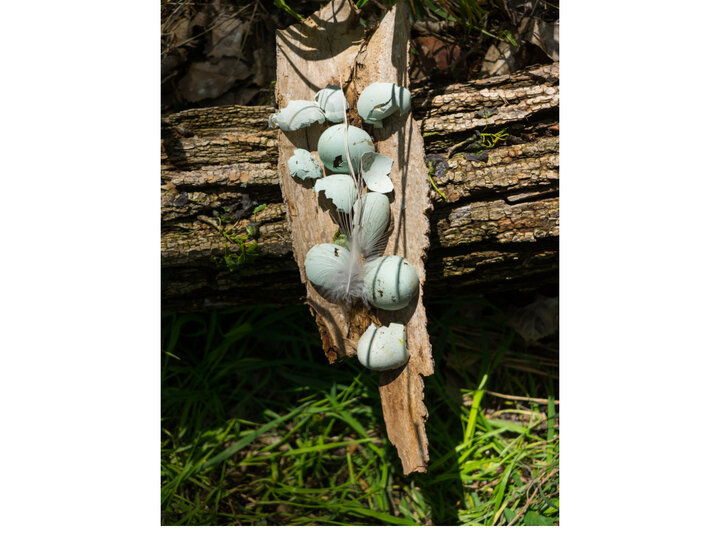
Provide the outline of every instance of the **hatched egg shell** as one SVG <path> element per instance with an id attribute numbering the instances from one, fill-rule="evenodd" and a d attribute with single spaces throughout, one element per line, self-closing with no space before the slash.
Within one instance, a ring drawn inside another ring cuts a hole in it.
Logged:
<path id="1" fill-rule="evenodd" d="M 406 334 L 404 324 L 392 323 L 387 327 L 377 327 L 372 323 L 360 338 L 357 345 L 357 354 L 359 362 L 368 369 L 379 371 L 398 368 L 406 364 L 410 356 L 406 343 Z"/>
<path id="2" fill-rule="evenodd" d="M 326 167 L 333 172 L 344 173 L 350 172 L 346 159 L 345 136 L 345 124 L 330 126 L 323 132 L 318 141 L 318 155 Z M 362 155 L 375 149 L 370 135 L 363 130 L 354 126 L 348 126 L 347 132 L 349 152 L 354 172 L 358 172 Z"/>
<path id="3" fill-rule="evenodd" d="M 319 244 L 312 247 L 306 255 L 304 265 L 307 278 L 316 286 L 330 289 L 337 281 L 337 277 L 343 273 L 344 269 L 348 267 L 351 256 L 349 251 L 343 247 L 336 244 Z"/>
<path id="4" fill-rule="evenodd" d="M 361 159 L 361 164 L 362 176 L 365 183 L 369 190 L 381 193 L 389 193 L 393 191 L 393 185 L 389 176 L 393 162 L 391 158 L 375 152 L 366 152 Z"/>
<path id="5" fill-rule="evenodd" d="M 394 255 L 387 255 L 371 261 L 365 265 L 364 276 L 364 293 L 369 303 L 378 308 L 390 311 L 398 310 L 407 306 L 419 290 L 419 279 L 414 268 L 407 259 Z"/>
<path id="6" fill-rule="evenodd" d="M 332 201 L 337 210 L 349 214 L 357 199 L 357 191 L 354 180 L 350 175 L 344 174 L 333 174 L 320 179 L 316 182 L 313 188 L 313 192 L 324 192 L 326 198 Z"/>
<path id="7" fill-rule="evenodd" d="M 284 131 L 295 131 L 299 129 L 307 127 L 314 123 L 322 124 L 325 120 L 325 116 L 321 107 L 313 101 L 298 100 L 288 101 L 287 106 L 269 117 L 268 127 L 277 127 Z"/>
<path id="8" fill-rule="evenodd" d="M 382 120 L 399 111 L 402 115 L 409 110 L 410 106 L 411 95 L 409 90 L 405 88 L 392 83 L 382 82 L 376 82 L 365 88 L 358 99 L 357 108 L 359 114 L 366 122 L 376 127 L 383 127 Z"/>
<path id="9" fill-rule="evenodd" d="M 358 228 L 358 241 L 362 254 L 366 257 L 374 252 L 378 247 L 380 241 L 387 229 L 390 219 L 390 205 L 388 197 L 381 193 L 370 192 L 365 194 L 355 203 L 354 210 L 354 221 Z"/>
<path id="10" fill-rule="evenodd" d="M 344 111 L 348 109 L 349 105 L 340 87 L 336 86 L 330 85 L 316 93 L 313 100 L 323 109 L 326 119 L 331 122 L 344 122 Z"/>
<path id="11" fill-rule="evenodd" d="M 316 158 L 308 151 L 304 149 L 296 149 L 288 161 L 288 167 L 291 175 L 296 176 L 302 179 L 310 178 L 314 179 L 319 178 L 323 175 L 322 166 Z"/>

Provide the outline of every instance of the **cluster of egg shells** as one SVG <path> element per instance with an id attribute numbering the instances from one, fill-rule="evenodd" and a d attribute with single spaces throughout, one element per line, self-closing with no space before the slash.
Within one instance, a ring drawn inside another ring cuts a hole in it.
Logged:
<path id="1" fill-rule="evenodd" d="M 372 258 L 373 250 L 387 229 L 390 219 L 390 204 L 386 194 L 394 190 L 389 175 L 393 160 L 376 152 L 372 138 L 363 129 L 343 124 L 329 126 L 318 140 L 318 154 L 324 166 L 334 173 L 324 177 L 321 163 L 306 149 L 296 149 L 288 161 L 290 174 L 304 180 L 316 180 L 313 190 L 324 195 L 338 211 L 353 216 L 353 228 L 359 231 L 356 241 L 364 258 L 370 258 L 362 270 L 363 295 L 371 305 L 391 312 L 405 308 L 419 291 L 419 280 L 414 267 L 403 257 L 390 255 Z M 343 122 L 349 104 L 338 86 L 329 86 L 317 92 L 313 101 L 291 100 L 284 109 L 270 116 L 269 125 L 287 132 L 326 122 Z M 357 352 L 360 363 L 369 369 L 380 370 L 394 369 L 403 366 L 409 358 L 404 324 L 391 323 L 388 328 L 370 325 L 358 342 Z M 391 83 L 377 82 L 367 86 L 358 99 L 358 112 L 365 122 L 375 127 L 382 127 L 384 119 L 395 113 L 405 114 L 410 108 L 410 91 Z M 346 276 L 350 266 L 354 264 L 349 250 L 342 245 L 329 243 L 313 246 L 306 255 L 305 268 L 308 279 L 319 289 L 329 291 L 338 286 L 339 276 Z M 360 172 L 369 192 L 359 196 L 346 156 L 346 133 L 352 172 Z"/>

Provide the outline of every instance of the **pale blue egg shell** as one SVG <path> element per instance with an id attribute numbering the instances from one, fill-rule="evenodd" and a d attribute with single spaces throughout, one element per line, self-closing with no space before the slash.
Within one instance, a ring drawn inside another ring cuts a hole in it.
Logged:
<path id="1" fill-rule="evenodd" d="M 296 149 L 288 161 L 288 167 L 291 175 L 296 176 L 302 179 L 312 178 L 313 179 L 319 178 L 323 175 L 322 166 L 320 163 L 311 153 L 304 149 Z"/>
<path id="2" fill-rule="evenodd" d="M 330 126 L 323 132 L 318 141 L 318 155 L 326 167 L 333 172 L 344 173 L 350 172 L 346 159 L 344 124 Z M 363 154 L 374 151 L 375 147 L 369 134 L 363 130 L 354 126 L 348 126 L 348 146 L 353 167 L 355 173 L 359 172 L 361 158 Z"/>
<path id="3" fill-rule="evenodd" d="M 337 275 L 343 271 L 348 265 L 351 257 L 350 252 L 344 247 L 334 244 L 319 244 L 312 247 L 306 255 L 304 263 L 305 271 L 307 278 L 316 286 L 330 289 L 337 280 Z"/>
<path id="4" fill-rule="evenodd" d="M 375 152 L 368 152 L 361 157 L 361 169 L 364 182 L 370 191 L 382 193 L 390 193 L 394 189 L 392 181 L 389 177 L 393 162 L 391 158 Z"/>
<path id="5" fill-rule="evenodd" d="M 376 327 L 372 322 L 359 340 L 357 346 L 357 354 L 359 362 L 365 367 L 372 370 L 380 371 L 399 368 L 406 364 L 410 355 L 406 345 L 406 334 L 404 324 L 391 323 L 388 327 Z"/>
<path id="6" fill-rule="evenodd" d="M 315 94 L 314 100 L 323 110 L 328 121 L 336 123 L 344 121 L 344 111 L 348 109 L 349 105 L 340 87 L 330 85 Z"/>
<path id="7" fill-rule="evenodd" d="M 368 123 L 376 127 L 382 127 L 382 120 L 397 112 L 403 114 L 409 110 L 411 95 L 409 90 L 403 87 L 387 82 L 376 82 L 365 88 L 358 99 L 357 108 L 359 115 Z"/>
<path id="8" fill-rule="evenodd" d="M 387 255 L 366 263 L 364 271 L 364 292 L 369 303 L 378 308 L 390 311 L 394 311 L 406 307 L 417 293 L 419 288 L 419 279 L 415 269 L 406 258 L 394 255 Z"/>
<path id="9" fill-rule="evenodd" d="M 344 174 L 333 174 L 320 179 L 315 183 L 313 190 L 316 192 L 324 192 L 325 196 L 332 201 L 337 210 L 349 214 L 357 199 L 357 190 L 354 181 L 350 175 Z"/>
<path id="10" fill-rule="evenodd" d="M 325 116 L 321 107 L 313 101 L 299 100 L 293 100 L 288 102 L 287 106 L 269 117 L 269 127 L 277 127 L 286 132 L 293 131 L 307 127 L 314 123 L 322 124 L 325 120 Z"/>

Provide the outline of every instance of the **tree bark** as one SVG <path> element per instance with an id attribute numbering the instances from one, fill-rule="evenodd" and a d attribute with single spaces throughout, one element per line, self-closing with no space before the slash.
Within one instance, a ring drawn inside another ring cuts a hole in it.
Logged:
<path id="1" fill-rule="evenodd" d="M 340 357 L 355 356 L 358 340 L 372 322 L 385 326 L 391 323 L 401 323 L 405 330 L 404 344 L 409 351 L 409 361 L 401 368 L 379 373 L 379 388 L 388 438 L 397 449 L 405 474 L 426 471 L 429 456 L 425 425 L 427 410 L 423 402 L 423 377 L 433 374 L 433 363 L 423 301 L 424 257 L 428 242 L 429 223 L 426 214 L 430 207 L 428 173 L 419 123 L 407 114 L 397 114 L 384 120 L 383 127 L 368 130 L 373 134 L 375 150 L 393 161 L 389 176 L 394 187 L 388 199 L 393 226 L 383 253 L 387 255 L 399 255 L 408 260 L 419 277 L 420 287 L 411 304 L 403 309 L 390 312 L 376 309 L 357 303 L 351 307 L 328 301 L 306 278 L 304 265 L 306 255 L 313 246 L 331 241 L 338 227 L 320 205 L 308 182 L 299 182 L 289 173 L 287 162 L 298 147 L 314 152 L 319 137 L 327 126 L 313 126 L 298 132 L 279 132 L 278 163 L 281 186 L 288 213 L 294 256 L 306 287 L 306 301 L 317 323 L 326 356 L 331 363 Z M 331 0 L 306 20 L 276 33 L 277 63 L 276 97 L 279 107 L 294 99 L 311 100 L 318 90 L 332 83 L 343 87 L 353 115 L 359 94 L 373 82 L 382 81 L 409 87 L 408 65 L 410 25 L 408 7 L 402 2 L 387 12 L 372 33 L 365 35 L 359 22 L 359 13 L 350 0 Z"/>
<path id="2" fill-rule="evenodd" d="M 531 68 L 519 73 L 446 86 L 413 89 L 413 116 L 420 124 L 431 175 L 438 191 L 431 190 L 430 245 L 426 265 L 427 279 L 424 290 L 427 298 L 491 292 L 508 289 L 528 289 L 557 280 L 559 232 L 558 95 L 558 63 Z M 162 290 L 164 310 L 190 311 L 259 303 L 280 304 L 304 301 L 305 291 L 293 255 L 277 171 L 277 130 L 266 127 L 272 107 L 226 106 L 186 111 L 162 117 Z M 491 134 L 507 135 L 492 148 L 486 149 L 480 144 L 492 142 Z M 252 209 L 264 204 L 265 208 L 253 214 Z"/>

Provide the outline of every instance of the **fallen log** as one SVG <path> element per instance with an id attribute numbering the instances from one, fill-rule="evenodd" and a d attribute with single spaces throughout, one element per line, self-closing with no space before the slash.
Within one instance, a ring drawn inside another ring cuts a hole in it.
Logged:
<path id="1" fill-rule="evenodd" d="M 420 124 L 433 184 L 430 243 L 426 264 L 427 280 L 424 290 L 427 299 L 443 295 L 480 294 L 509 289 L 531 289 L 557 280 L 559 235 L 559 190 L 558 63 L 534 67 L 515 74 L 438 87 L 412 88 L 413 116 Z M 277 170 L 277 130 L 267 127 L 267 117 L 275 110 L 270 107 L 225 106 L 185 111 L 162 117 L 162 301 L 165 310 L 191 311 L 250 304 L 281 304 L 304 301 L 305 290 L 292 251 Z"/>

